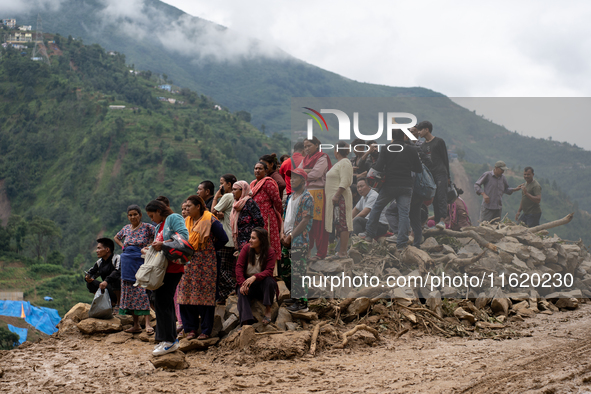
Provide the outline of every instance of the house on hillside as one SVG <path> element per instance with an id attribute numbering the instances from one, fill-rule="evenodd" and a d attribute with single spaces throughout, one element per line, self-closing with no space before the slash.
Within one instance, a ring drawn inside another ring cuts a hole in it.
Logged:
<path id="1" fill-rule="evenodd" d="M 30 31 L 32 30 L 32 26 L 30 25 L 27 26 L 25 25 L 21 26 L 20 27 L 19 25 L 18 30 L 25 31 Z"/>
<path id="2" fill-rule="evenodd" d="M 175 104 L 176 103 L 176 99 L 172 98 L 168 98 L 168 102 L 172 104 Z"/>
<path id="3" fill-rule="evenodd" d="M 16 19 L 3 19 L 2 22 L 3 25 L 13 29 L 16 27 Z"/>
<path id="4" fill-rule="evenodd" d="M 164 85 L 159 85 L 159 89 L 168 91 L 169 92 L 173 91 L 172 90 L 172 88 L 170 84 L 162 84 Z"/>
<path id="5" fill-rule="evenodd" d="M 12 35 L 9 35 L 7 42 L 13 43 L 16 42 L 32 42 L 32 33 L 25 33 L 17 32 Z"/>
<path id="6" fill-rule="evenodd" d="M 109 109 L 115 110 L 124 109 L 125 109 L 126 106 L 122 105 L 109 105 Z"/>

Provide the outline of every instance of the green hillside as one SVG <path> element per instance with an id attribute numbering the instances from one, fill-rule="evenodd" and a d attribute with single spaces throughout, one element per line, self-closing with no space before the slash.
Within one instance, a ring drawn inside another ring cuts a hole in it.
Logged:
<path id="1" fill-rule="evenodd" d="M 37 14 L 42 16 L 44 29 L 83 39 L 86 43 L 98 43 L 108 50 L 113 50 L 126 54 L 127 64 L 159 74 L 165 74 L 177 84 L 197 91 L 225 105 L 232 111 L 245 110 L 252 114 L 252 124 L 269 135 L 278 132 L 287 133 L 290 129 L 290 101 L 292 97 L 405 97 L 411 109 L 419 118 L 432 120 L 436 127 L 436 134 L 446 139 L 449 146 L 467 160 L 478 164 L 495 162 L 500 159 L 515 167 L 533 166 L 540 175 L 553 181 L 585 210 L 591 211 L 591 152 L 560 142 L 524 137 L 492 123 L 455 104 L 441 94 L 428 89 L 391 87 L 357 82 L 294 58 L 279 49 L 241 35 L 231 30 L 199 18 L 191 17 L 180 10 L 157 0 L 144 0 L 141 7 L 120 7 L 115 3 L 98 0 L 62 0 L 58 6 L 39 9 L 32 0 L 24 0 L 22 4 L 31 4 L 27 12 L 9 15 L 16 18 L 18 23 L 36 26 Z M 412 97 L 437 97 L 433 100 L 412 101 Z M 396 63 L 391 67 L 396 73 Z M 4 8 L 0 3 L 0 15 Z"/>
<path id="2" fill-rule="evenodd" d="M 11 206 L 12 216 L 6 229 L 0 228 L 0 244 L 0 249 L 17 251 L 32 259 L 55 262 L 69 268 L 89 267 L 96 259 L 91 252 L 97 235 L 113 236 L 127 222 L 125 210 L 132 202 L 142 206 L 159 195 L 167 195 L 178 213 L 182 199 L 195 192 L 199 182 L 208 179 L 217 184 L 221 174 L 232 172 L 240 179 L 252 180 L 252 167 L 260 155 L 273 152 L 282 153 L 288 150 L 288 140 L 278 136 L 269 138 L 244 120 L 248 114 L 232 114 L 204 96 L 186 89 L 171 94 L 156 87 L 157 82 L 150 72 L 131 73 L 122 54 L 110 55 L 98 45 L 86 46 L 79 41 L 56 36 L 55 43 L 48 43 L 51 66 L 30 60 L 30 48 L 25 56 L 10 48 L 2 53 L 0 61 L 0 181 Z M 172 98 L 177 102 L 162 101 L 157 97 Z M 113 105 L 126 107 L 114 110 Z"/>

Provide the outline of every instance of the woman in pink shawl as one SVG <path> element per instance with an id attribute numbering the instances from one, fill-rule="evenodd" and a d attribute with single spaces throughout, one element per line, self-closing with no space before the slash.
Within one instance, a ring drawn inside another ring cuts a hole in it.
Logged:
<path id="1" fill-rule="evenodd" d="M 267 167 L 265 162 L 257 162 L 254 168 L 254 174 L 256 178 L 250 185 L 252 192 L 252 198 L 257 204 L 260 210 L 264 220 L 264 228 L 268 231 L 270 238 L 270 243 L 272 250 L 281 250 L 280 236 L 283 222 L 281 218 L 282 206 L 282 201 L 277 183 L 267 175 Z"/>
<path id="2" fill-rule="evenodd" d="M 264 227 L 264 222 L 263 217 L 257 204 L 252 198 L 252 193 L 249 185 L 245 180 L 241 180 L 234 183 L 232 187 L 232 192 L 235 200 L 231 214 L 230 219 L 234 244 L 237 251 L 234 255 L 238 255 L 243 246 L 249 243 L 252 231 L 256 227 Z"/>

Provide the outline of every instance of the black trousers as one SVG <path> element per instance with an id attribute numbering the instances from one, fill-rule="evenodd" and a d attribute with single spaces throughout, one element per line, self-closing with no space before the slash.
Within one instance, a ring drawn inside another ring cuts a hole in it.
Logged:
<path id="1" fill-rule="evenodd" d="M 411 228 L 414 234 L 413 246 L 419 248 L 421 243 L 422 237 L 422 229 L 421 212 L 421 208 L 423 204 L 422 198 L 413 196 L 411 202 L 409 215 Z"/>
<path id="2" fill-rule="evenodd" d="M 433 200 L 433 205 L 435 222 L 437 223 L 441 220 L 444 220 L 447 216 L 447 189 L 448 183 L 447 174 L 433 174 L 434 180 L 437 186 L 436 193 Z"/>
<path id="3" fill-rule="evenodd" d="M 174 300 L 174 296 L 178 284 L 183 274 L 181 273 L 166 273 L 164 279 L 163 285 L 153 292 L 154 296 L 154 305 L 157 322 L 155 333 L 155 340 L 159 342 L 165 341 L 168 342 L 174 342 L 176 339 L 176 321 Z"/>
<path id="4" fill-rule="evenodd" d="M 109 284 L 108 283 L 106 288 L 109 294 L 111 301 L 113 305 L 116 305 L 118 301 L 115 291 L 120 291 L 121 289 L 120 288 L 116 289 L 115 289 Z M 86 282 L 87 289 L 88 289 L 90 293 L 94 294 L 99 290 L 99 286 L 101 282 L 95 279 L 91 282 Z"/>
<path id="5" fill-rule="evenodd" d="M 191 331 L 197 331 L 199 328 L 199 322 L 201 318 L 201 334 L 211 335 L 212 329 L 213 329 L 215 310 L 215 306 L 191 305 L 186 305 L 180 304 L 179 307 L 184 330 L 186 334 Z"/>
<path id="6" fill-rule="evenodd" d="M 252 299 L 262 299 L 265 306 L 273 305 L 274 297 L 276 293 L 277 284 L 272 277 L 267 277 L 261 281 L 256 281 L 250 285 L 249 292 L 245 297 L 240 291 L 240 287 L 237 286 L 238 301 L 237 306 L 239 313 L 241 325 L 249 321 L 254 319 L 251 308 L 250 301 Z"/>

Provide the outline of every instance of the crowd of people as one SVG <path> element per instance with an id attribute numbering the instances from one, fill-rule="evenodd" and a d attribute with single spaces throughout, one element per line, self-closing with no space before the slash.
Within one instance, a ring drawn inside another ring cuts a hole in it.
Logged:
<path id="1" fill-rule="evenodd" d="M 346 258 L 350 235 L 355 234 L 370 243 L 381 236 L 394 243 L 400 253 L 408 246 L 410 237 L 414 246 L 420 246 L 424 225 L 457 230 L 471 224 L 466 205 L 451 182 L 447 148 L 444 140 L 433 135 L 433 125 L 425 120 L 409 130 L 417 139 L 411 139 L 402 130 L 394 130 L 392 144 L 404 147 L 401 151 L 390 151 L 387 144 L 380 150 L 375 141 L 354 140 L 350 145 L 342 141 L 336 145 L 334 161 L 320 149 L 321 141 L 315 137 L 296 143 L 291 155 L 283 155 L 280 162 L 275 154 L 262 155 L 253 168 L 254 181 L 238 180 L 232 173 L 220 176 L 217 192 L 213 181 L 205 180 L 198 185 L 196 194 L 187 197 L 181 204 L 180 215 L 174 212 L 167 197 L 161 196 L 147 204 L 144 209 L 152 223 L 142 222 L 143 212 L 139 205 L 130 205 L 126 211 L 129 222 L 112 238 L 99 238 L 96 252 L 99 259 L 86 276 L 88 291 L 109 290 L 115 313 L 133 315 L 133 325 L 127 332 L 141 332 L 141 318 L 149 335 L 155 334 L 156 346 L 152 354 L 161 355 L 178 349 L 178 337 L 206 339 L 212 335 L 215 306 L 224 304 L 229 295 L 237 294 L 240 325 L 255 323 L 250 301 L 260 298 L 266 309 L 261 324 L 271 323 L 271 306 L 278 295 L 278 279 L 290 289 L 300 283 L 310 261 Z M 516 218 L 531 226 L 539 224 L 541 188 L 533 178 L 533 168 L 527 167 L 524 174 L 525 183 L 512 190 L 503 175 L 506 163 L 498 161 L 493 170 L 482 175 L 475 185 L 476 192 L 484 198 L 480 220 L 500 219 L 502 194 L 522 190 L 522 202 Z M 148 247 L 158 251 L 177 233 L 192 245 L 195 253 L 186 265 L 169 260 L 162 286 L 151 292 L 133 284 Z M 427 202 L 417 190 L 416 175 L 425 171 L 425 166 L 429 171 L 436 188 L 432 197 Z M 300 298 L 285 301 L 290 312 L 307 311 L 307 289 L 303 288 Z M 155 331 L 150 325 L 150 309 L 158 316 Z M 115 243 L 123 249 L 120 255 L 115 254 Z M 430 219 L 427 207 L 432 204 L 434 214 Z M 329 244 L 332 239 L 334 247 L 329 256 Z"/>

